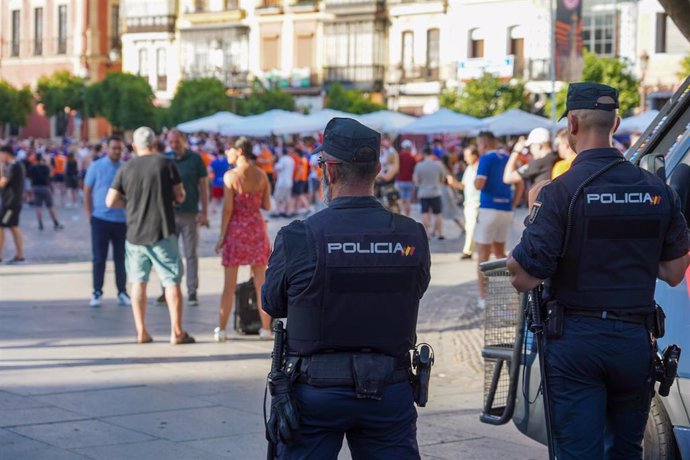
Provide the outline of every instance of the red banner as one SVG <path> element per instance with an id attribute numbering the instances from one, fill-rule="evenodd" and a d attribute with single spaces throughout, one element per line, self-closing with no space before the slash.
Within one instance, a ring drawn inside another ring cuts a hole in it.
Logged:
<path id="1" fill-rule="evenodd" d="M 576 81 L 581 78 L 583 65 L 583 49 L 582 30 L 583 26 L 582 13 L 582 0 L 557 0 L 555 31 L 556 57 L 556 79 L 560 81 Z"/>

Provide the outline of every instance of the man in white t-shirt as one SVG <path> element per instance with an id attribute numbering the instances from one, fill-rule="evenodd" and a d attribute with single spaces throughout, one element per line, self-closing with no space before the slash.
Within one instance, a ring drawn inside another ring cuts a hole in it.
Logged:
<path id="1" fill-rule="evenodd" d="M 288 208 L 291 197 L 293 182 L 293 176 L 295 168 L 295 163 L 288 153 L 286 148 L 280 149 L 280 155 L 278 160 L 274 166 L 274 170 L 277 177 L 273 196 L 276 203 L 276 213 L 271 216 L 276 217 L 286 217 L 288 214 Z"/>
<path id="2" fill-rule="evenodd" d="M 479 161 L 479 153 L 476 146 L 472 146 L 465 149 L 463 153 L 465 161 L 467 165 L 463 174 L 461 182 L 464 196 L 465 239 L 461 260 L 467 260 L 472 259 L 474 248 L 474 235 L 480 202 L 480 192 L 475 185 L 475 180 L 477 176 L 477 168 Z"/>

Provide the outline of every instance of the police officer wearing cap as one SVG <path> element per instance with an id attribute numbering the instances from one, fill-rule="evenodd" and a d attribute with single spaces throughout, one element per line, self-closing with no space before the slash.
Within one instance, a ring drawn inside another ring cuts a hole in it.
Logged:
<path id="1" fill-rule="evenodd" d="M 329 207 L 302 221 L 294 221 L 278 233 L 268 267 L 266 281 L 262 290 L 264 310 L 275 318 L 287 317 L 286 373 L 291 381 L 291 406 L 299 411 L 299 430 L 278 443 L 278 459 L 336 459 L 345 435 L 354 459 L 420 459 L 416 437 L 416 411 L 413 404 L 413 387 L 410 380 L 410 350 L 415 347 L 418 305 L 430 281 L 430 256 L 425 229 L 412 219 L 388 212 L 374 197 L 374 182 L 379 170 L 380 134 L 350 118 L 334 118 L 326 126 L 323 143 L 318 149 L 325 199 Z"/>
<path id="2" fill-rule="evenodd" d="M 612 136 L 619 124 L 617 91 L 609 86 L 593 83 L 574 83 L 569 86 L 567 98 L 568 140 L 577 155 L 571 169 L 550 183 L 544 182 L 530 192 L 530 211 L 523 236 L 507 261 L 513 284 L 519 291 L 527 291 L 547 280 L 544 298 L 548 313 L 545 358 L 556 456 L 559 460 L 578 459 L 641 459 L 643 436 L 654 389 L 653 366 L 655 352 L 650 335 L 652 317 L 655 310 L 654 289 L 657 278 L 675 286 L 682 281 L 688 262 L 688 234 L 678 197 L 660 178 L 629 163 L 612 145 Z"/>

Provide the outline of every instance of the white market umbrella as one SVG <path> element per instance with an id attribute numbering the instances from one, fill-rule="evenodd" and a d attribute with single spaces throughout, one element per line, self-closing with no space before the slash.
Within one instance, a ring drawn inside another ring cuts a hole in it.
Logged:
<path id="1" fill-rule="evenodd" d="M 656 117 L 660 111 L 656 110 L 649 110 L 638 115 L 629 117 L 622 119 L 616 134 L 626 134 L 638 132 L 639 133 L 643 133 Z"/>
<path id="2" fill-rule="evenodd" d="M 481 127 L 481 120 L 470 116 L 442 108 L 432 114 L 420 117 L 413 122 L 399 129 L 398 133 L 421 134 L 452 133 L 470 134 L 475 133 L 477 129 Z"/>
<path id="3" fill-rule="evenodd" d="M 524 134 L 528 134 L 532 130 L 539 127 L 549 129 L 551 128 L 551 122 L 549 119 L 517 109 L 512 109 L 500 114 L 482 120 L 481 129 L 490 131 L 497 136 L 512 136 Z"/>
<path id="4" fill-rule="evenodd" d="M 281 130 L 286 126 L 291 126 L 304 120 L 305 116 L 301 114 L 278 109 L 274 109 L 257 115 L 249 116 L 221 126 L 219 131 L 222 135 L 233 136 L 238 136 L 242 135 L 254 137 L 266 137 L 272 135 L 288 134 Z"/>
<path id="5" fill-rule="evenodd" d="M 177 129 L 185 133 L 204 132 L 219 132 L 220 126 L 232 123 L 242 118 L 241 116 L 225 111 L 221 111 L 212 115 L 189 121 L 177 125 Z"/>
<path id="6" fill-rule="evenodd" d="M 331 109 L 323 109 L 307 115 L 300 119 L 294 119 L 287 123 L 279 127 L 275 134 L 290 134 L 307 133 L 322 132 L 330 120 L 337 117 L 348 118 L 352 118 L 361 121 L 359 116 L 345 112 Z"/>
<path id="7" fill-rule="evenodd" d="M 418 118 L 398 112 L 386 110 L 383 110 L 362 115 L 361 116 L 362 123 L 374 129 L 388 133 L 396 133 L 417 120 Z"/>

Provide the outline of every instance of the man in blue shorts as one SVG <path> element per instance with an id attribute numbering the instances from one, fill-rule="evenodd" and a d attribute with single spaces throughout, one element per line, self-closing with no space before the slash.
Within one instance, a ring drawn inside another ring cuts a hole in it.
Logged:
<path id="1" fill-rule="evenodd" d="M 480 204 L 474 238 L 476 244 L 479 264 L 488 261 L 492 253 L 497 258 L 505 258 L 505 244 L 512 224 L 513 214 L 513 199 L 511 186 L 503 181 L 504 170 L 509 159 L 509 154 L 497 149 L 497 141 L 493 133 L 488 131 L 482 131 L 477 138 L 477 146 L 481 156 L 479 162 L 474 186 L 480 191 Z M 478 300 L 478 307 L 484 308 L 486 294 L 481 271 L 478 271 L 480 296 Z"/>
<path id="2" fill-rule="evenodd" d="M 171 344 L 195 343 L 194 339 L 182 329 L 182 297 L 180 283 L 184 272 L 178 245 L 173 203 L 184 203 L 186 196 L 180 173 L 174 161 L 157 153 L 154 149 L 156 142 L 155 133 L 150 128 L 142 127 L 133 133 L 133 145 L 137 157 L 119 168 L 106 196 L 106 206 L 111 207 L 126 207 L 127 221 L 127 230 L 125 247 L 127 275 L 133 286 L 131 299 L 138 343 L 148 343 L 152 341 L 145 325 L 146 291 L 151 269 L 155 269 L 164 288 L 171 321 Z"/>

